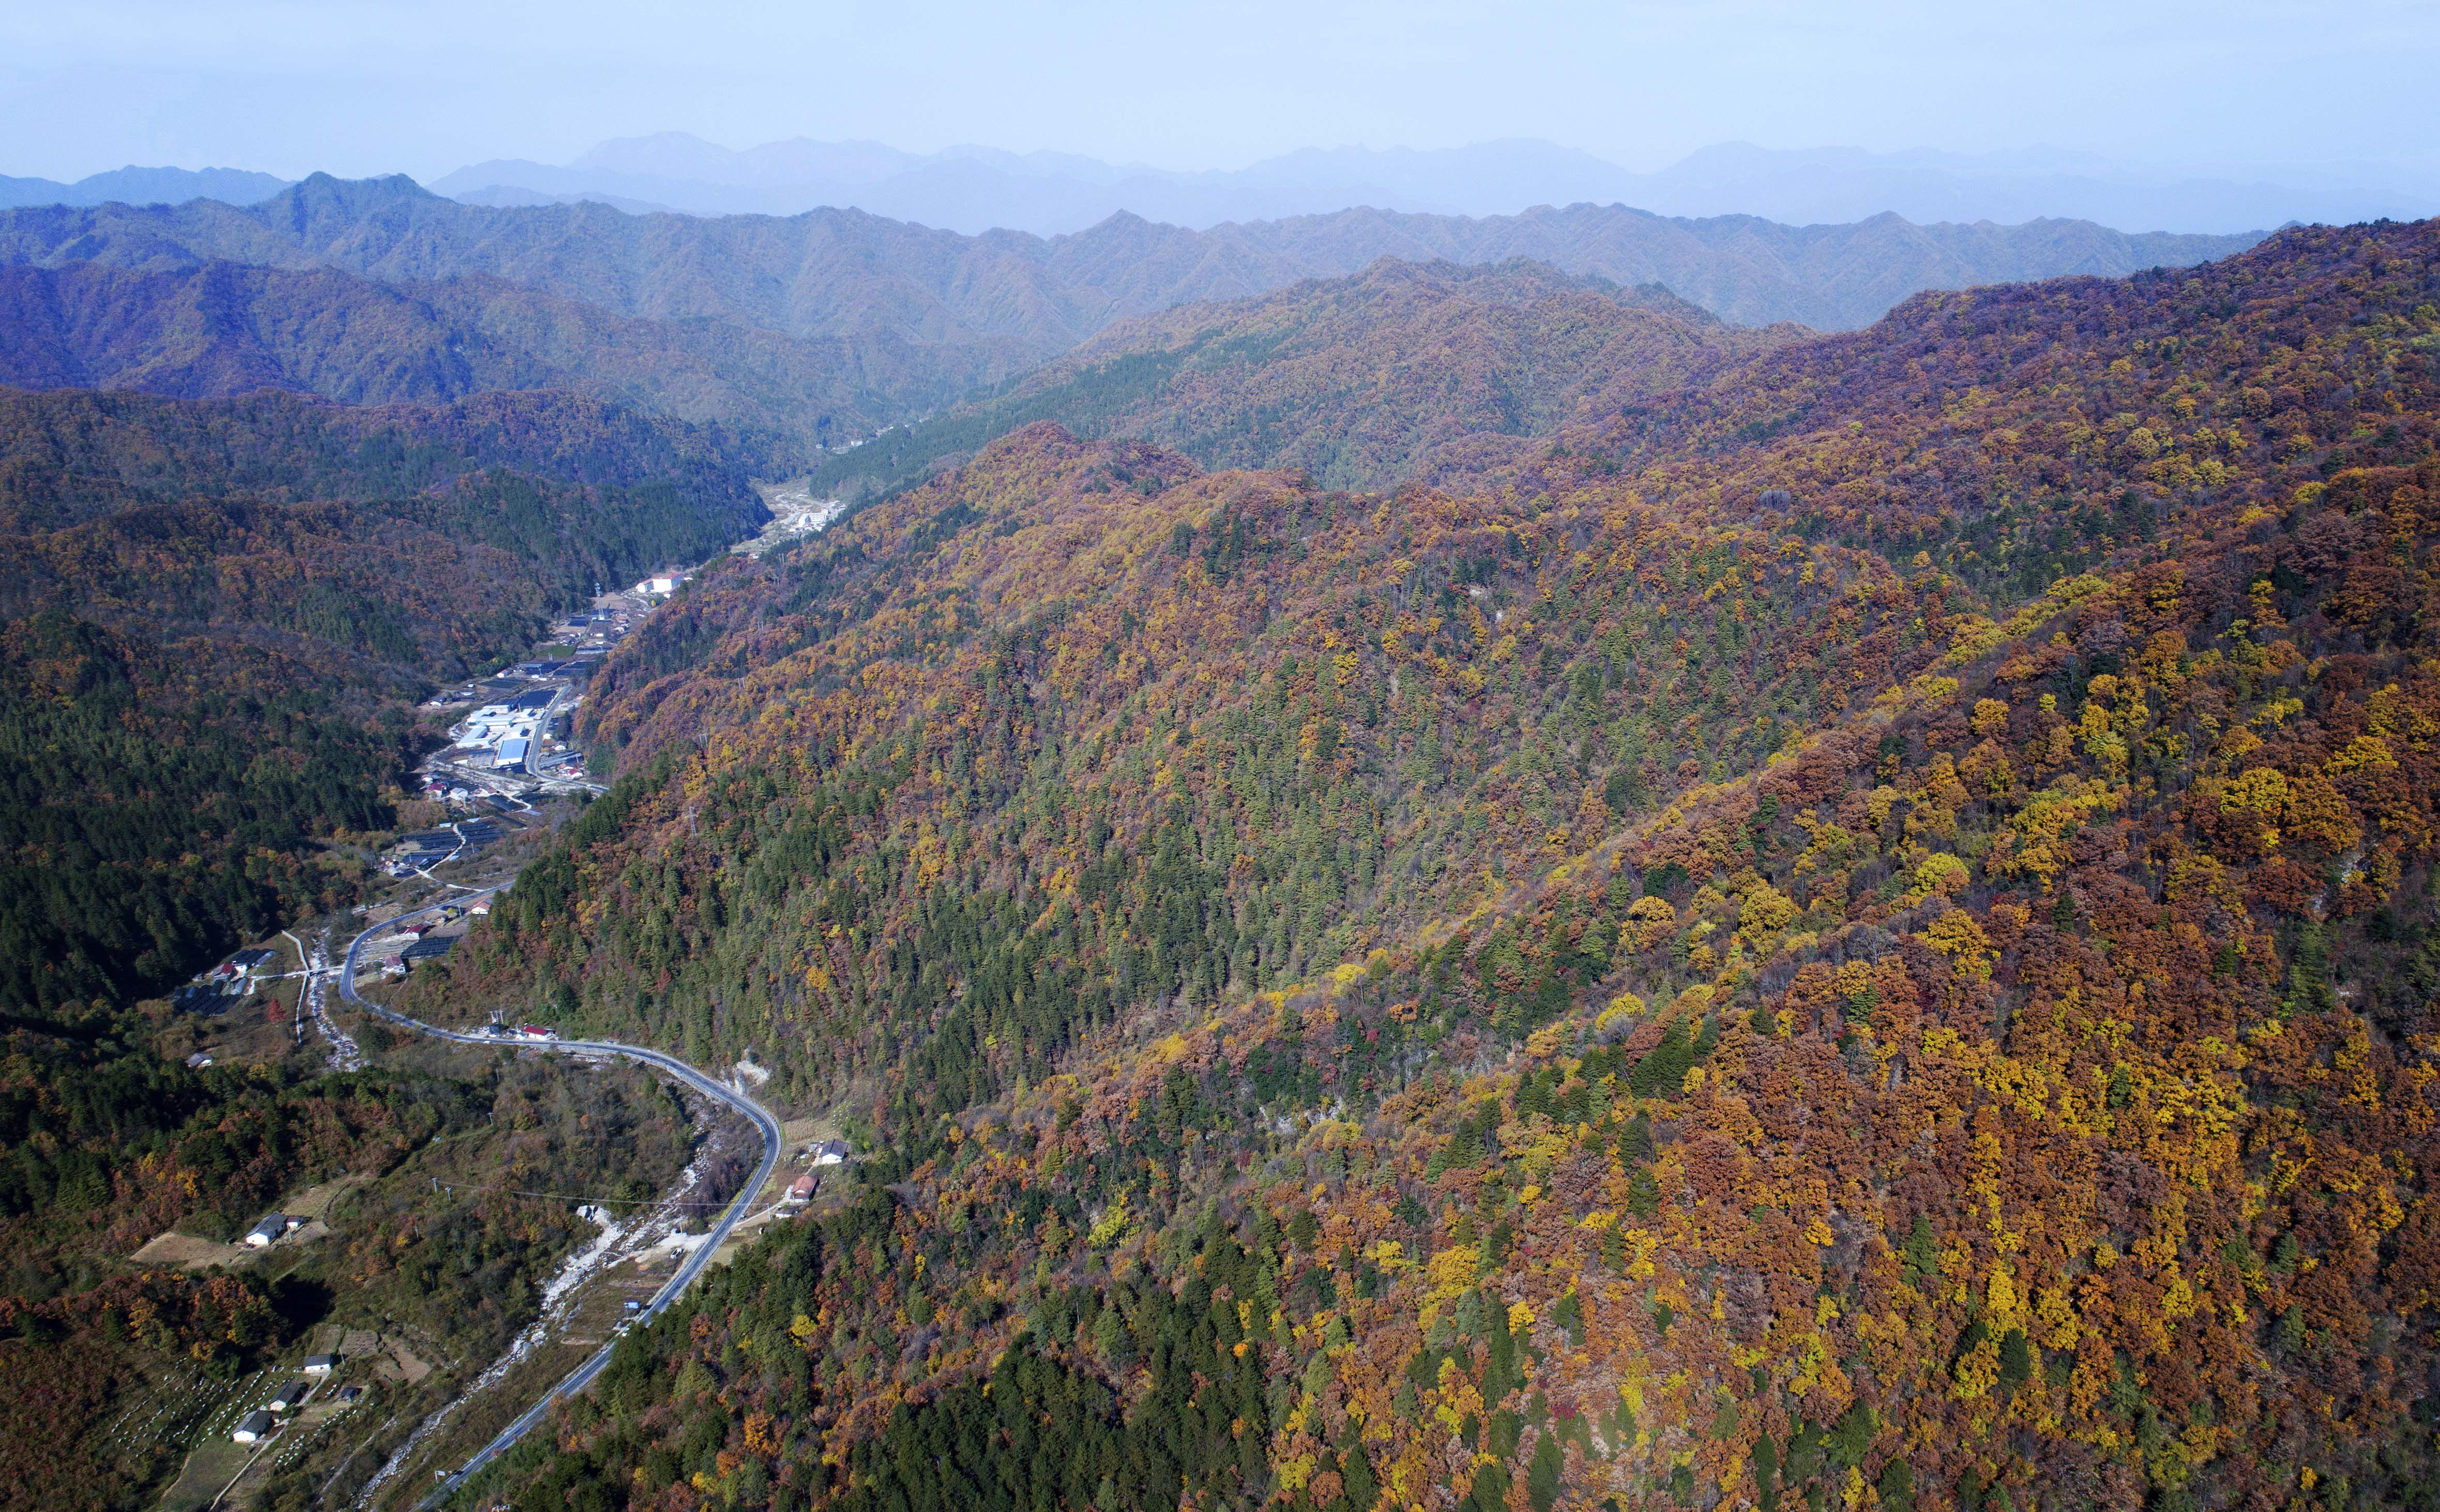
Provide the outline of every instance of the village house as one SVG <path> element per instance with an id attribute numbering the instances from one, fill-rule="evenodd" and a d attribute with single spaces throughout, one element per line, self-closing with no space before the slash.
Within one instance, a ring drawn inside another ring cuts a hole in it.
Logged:
<path id="1" fill-rule="evenodd" d="M 241 1444 L 253 1444 L 268 1436 L 276 1431 L 277 1423 L 272 1414 L 265 1411 L 256 1411 L 246 1414 L 236 1426 L 231 1435 L 234 1442 Z"/>
<path id="2" fill-rule="evenodd" d="M 262 1218 L 244 1235 L 242 1243 L 251 1248 L 267 1248 L 289 1232 L 299 1226 L 301 1220 L 279 1213 L 273 1213 Z"/>

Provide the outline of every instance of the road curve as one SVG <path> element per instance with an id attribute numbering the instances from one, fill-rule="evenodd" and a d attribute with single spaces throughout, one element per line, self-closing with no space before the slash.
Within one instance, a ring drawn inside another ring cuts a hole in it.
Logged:
<path id="1" fill-rule="evenodd" d="M 606 1041 L 514 1041 L 518 1047 L 560 1053 L 611 1054 L 642 1063 L 666 1073 L 705 1095 L 728 1105 L 754 1124 L 763 1139 L 763 1155 L 754 1173 L 713 1224 L 704 1240 L 649 1302 L 641 1316 L 647 1321 L 658 1315 L 694 1281 L 775 1170 L 784 1143 L 780 1121 L 745 1093 L 660 1050 Z M 445 1480 L 420 1506 L 435 1507 L 451 1496 L 463 1483 L 539 1423 L 554 1404 L 585 1389 L 607 1364 L 616 1342 L 614 1337 Z M 360 1010 L 396 1025 L 453 1042 L 497 1046 L 505 1041 L 442 1028 L 370 1003 L 357 994 L 355 981 L 362 948 L 368 939 L 408 918 L 461 904 L 504 890 L 493 887 L 430 904 L 369 928 L 351 940 L 339 974 L 339 994 Z"/>

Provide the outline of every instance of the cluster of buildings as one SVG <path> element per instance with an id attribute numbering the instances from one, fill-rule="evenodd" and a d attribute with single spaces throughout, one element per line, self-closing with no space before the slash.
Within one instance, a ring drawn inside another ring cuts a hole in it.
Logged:
<path id="1" fill-rule="evenodd" d="M 581 761 L 581 754 L 568 745 L 573 711 L 580 695 L 574 679 L 588 675 L 595 662 L 588 659 L 570 663 L 539 662 L 526 665 L 546 681 L 530 685 L 493 685 L 510 680 L 497 678 L 475 685 L 483 699 L 453 731 L 454 746 L 440 754 L 427 788 L 445 786 L 452 780 L 441 769 L 454 767 L 459 774 L 548 774 L 560 767 Z"/>
<path id="2" fill-rule="evenodd" d="M 392 932 L 369 943 L 368 950 L 386 976 L 403 975 L 419 962 L 445 956 L 464 935 L 464 924 L 475 916 L 489 914 L 492 904 L 487 897 L 460 906 L 453 905 L 433 914 L 419 915 L 397 926 Z"/>
<path id="3" fill-rule="evenodd" d="M 235 1002 L 255 992 L 266 968 L 274 963 L 277 952 L 264 947 L 241 951 L 171 995 L 172 1005 L 180 1011 L 214 1017 L 225 1012 Z"/>
<path id="4" fill-rule="evenodd" d="M 442 692 L 433 703 L 440 707 L 475 705 L 454 733 L 455 746 L 440 756 L 426 792 L 462 801 L 464 781 L 454 782 L 440 768 L 455 767 L 459 773 L 541 775 L 581 758 L 566 744 L 578 686 L 632 628 L 637 610 L 617 607 L 581 614 L 553 628 L 558 646 L 571 650 L 521 663 L 505 672 Z"/>
<path id="5" fill-rule="evenodd" d="M 531 687 L 475 708 L 455 733 L 456 744 L 440 759 L 462 770 L 533 774 L 547 763 L 546 755 L 564 749 L 569 720 L 562 707 L 572 708 L 576 696 L 572 685 L 557 684 Z"/>
<path id="6" fill-rule="evenodd" d="M 605 606 L 573 615 L 552 628 L 554 640 L 546 654 L 437 695 L 431 707 L 468 710 L 452 733 L 453 746 L 438 755 L 426 769 L 425 794 L 432 798 L 459 803 L 481 794 L 490 777 L 526 778 L 578 775 L 583 755 L 568 743 L 581 685 L 654 604 L 668 597 L 687 578 L 680 573 L 645 578 L 630 595 L 601 600 Z"/>
<path id="7" fill-rule="evenodd" d="M 244 1415 L 230 1433 L 234 1443 L 254 1444 L 272 1437 L 282 1425 L 281 1418 L 301 1409 L 318 1384 L 335 1372 L 341 1362 L 341 1356 L 327 1353 L 307 1356 L 301 1379 L 294 1379 L 276 1390 L 262 1407 Z M 363 1396 L 363 1387 L 351 1385 L 340 1388 L 338 1397 L 343 1405 L 351 1405 Z"/>
<path id="8" fill-rule="evenodd" d="M 816 1168 L 798 1176 L 789 1186 L 781 1199 L 783 1205 L 799 1206 L 811 1201 L 818 1191 L 821 1179 L 819 1168 L 846 1164 L 850 1153 L 848 1143 L 840 1138 L 815 1141 L 800 1151 L 798 1159 Z"/>

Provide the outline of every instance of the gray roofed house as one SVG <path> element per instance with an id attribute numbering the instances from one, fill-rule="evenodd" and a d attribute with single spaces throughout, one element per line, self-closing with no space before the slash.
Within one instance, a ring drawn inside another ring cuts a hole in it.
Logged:
<path id="1" fill-rule="evenodd" d="M 247 1414 L 237 1425 L 231 1435 L 234 1442 L 242 1444 L 251 1444 L 270 1435 L 278 1426 L 273 1414 L 266 1411 L 258 1411 Z"/>
<path id="2" fill-rule="evenodd" d="M 334 1370 L 341 1361 L 341 1357 L 334 1353 L 308 1355 L 303 1366 L 304 1372 L 308 1377 L 324 1376 Z"/>
<path id="3" fill-rule="evenodd" d="M 286 1413 L 300 1405 L 310 1390 L 309 1383 L 301 1379 L 290 1382 L 280 1388 L 266 1404 L 267 1409 L 274 1413 Z"/>
<path id="4" fill-rule="evenodd" d="M 266 1248 L 298 1224 L 297 1220 L 274 1212 L 262 1218 L 244 1235 L 242 1242 L 250 1248 Z"/>

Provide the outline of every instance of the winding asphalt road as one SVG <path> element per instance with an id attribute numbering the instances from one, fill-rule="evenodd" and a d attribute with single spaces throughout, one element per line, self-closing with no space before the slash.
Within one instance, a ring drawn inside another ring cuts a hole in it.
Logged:
<path id="1" fill-rule="evenodd" d="M 350 943 L 339 976 L 340 996 L 368 1014 L 416 1032 L 455 1042 L 480 1045 L 509 1044 L 557 1053 L 613 1055 L 646 1064 L 736 1110 L 757 1126 L 764 1145 L 763 1156 L 750 1180 L 720 1215 L 705 1238 L 648 1304 L 641 1315 L 646 1321 L 658 1315 L 694 1281 L 775 1170 L 782 1149 L 782 1130 L 775 1116 L 744 1093 L 659 1050 L 614 1041 L 509 1041 L 442 1028 L 372 1004 L 358 995 L 354 979 L 365 942 L 411 917 L 465 903 L 502 890 L 494 887 L 430 904 L 368 929 Z M 554 1404 L 584 1390 L 608 1363 L 616 1340 L 612 1339 L 449 1477 L 421 1506 L 439 1506 L 467 1480 L 540 1422 Z"/>

